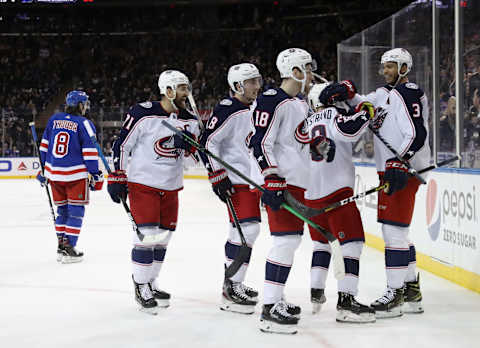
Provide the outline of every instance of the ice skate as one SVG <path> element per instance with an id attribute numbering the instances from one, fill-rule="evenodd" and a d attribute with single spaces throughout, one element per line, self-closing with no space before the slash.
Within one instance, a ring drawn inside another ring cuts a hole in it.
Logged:
<path id="1" fill-rule="evenodd" d="M 151 290 L 150 289 L 150 284 L 148 283 L 142 284 L 136 283 L 132 275 L 132 279 L 134 284 L 135 300 L 140 306 L 140 311 L 144 312 L 149 314 L 156 315 L 158 311 L 158 307 L 157 302 L 154 298 Z"/>
<path id="2" fill-rule="evenodd" d="M 290 315 L 295 316 L 299 318 L 301 313 L 301 307 L 288 302 L 284 299 L 281 300 L 286 304 L 287 310 L 287 311 Z"/>
<path id="3" fill-rule="evenodd" d="M 375 310 L 375 314 L 376 318 L 390 318 L 399 317 L 403 315 L 402 307 L 404 303 L 403 292 L 402 288 L 397 289 L 393 289 L 388 287 L 384 295 L 371 304 L 371 307 Z"/>
<path id="4" fill-rule="evenodd" d="M 64 264 L 75 263 L 83 261 L 83 257 L 84 253 L 80 251 L 76 250 L 76 248 L 67 243 L 63 245 L 63 252 L 62 256 L 61 261 Z"/>
<path id="5" fill-rule="evenodd" d="M 225 279 L 223 284 L 222 301 L 220 308 L 221 310 L 228 311 L 245 314 L 253 314 L 257 301 L 248 296 L 245 289 L 246 288 L 242 283 L 238 282 L 233 282 L 229 279 Z"/>
<path id="6" fill-rule="evenodd" d="M 419 274 L 417 274 L 416 280 L 411 282 L 406 282 L 404 288 L 404 298 L 403 313 L 410 313 L 419 314 L 424 312 L 422 304 L 422 295 L 420 289 Z"/>
<path id="7" fill-rule="evenodd" d="M 260 331 L 268 333 L 293 334 L 297 334 L 297 326 L 299 318 L 293 315 L 288 312 L 288 307 L 285 301 L 282 300 L 274 304 L 264 305 L 263 308 L 260 321 Z"/>
<path id="8" fill-rule="evenodd" d="M 311 288 L 311 293 L 312 313 L 314 314 L 319 313 L 323 304 L 326 302 L 326 298 L 324 294 L 324 289 L 321 289 Z"/>
<path id="9" fill-rule="evenodd" d="M 169 307 L 171 295 L 168 293 L 162 290 L 157 287 L 155 281 L 152 281 L 148 284 L 151 292 L 153 296 L 157 303 L 158 307 L 165 308 Z"/>
<path id="10" fill-rule="evenodd" d="M 63 237 L 57 237 L 58 241 L 57 252 L 57 262 L 61 262 L 62 261 L 64 248 L 63 241 Z"/>
<path id="11" fill-rule="evenodd" d="M 353 295 L 339 291 L 338 296 L 336 322 L 355 323 L 372 323 L 376 321 L 375 310 L 369 306 L 357 302 Z"/>

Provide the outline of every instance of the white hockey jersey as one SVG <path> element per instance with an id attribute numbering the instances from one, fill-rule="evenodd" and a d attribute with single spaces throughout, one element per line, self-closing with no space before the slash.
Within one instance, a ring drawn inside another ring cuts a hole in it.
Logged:
<path id="1" fill-rule="evenodd" d="M 352 142 L 357 141 L 368 127 L 369 116 L 366 111 L 361 111 L 350 116 L 345 116 L 339 113 L 335 107 L 329 107 L 311 115 L 303 122 L 298 125 L 295 136 L 298 142 L 306 144 L 311 142 L 314 138 L 321 137 L 329 138 L 334 141 L 336 148 L 333 162 L 328 163 L 324 160 L 317 161 L 311 158 L 309 166 L 310 176 L 308 182 L 305 198 L 309 200 L 314 200 L 322 198 L 340 189 L 347 187 L 354 189 L 355 174 L 355 170 L 352 157 Z"/>
<path id="2" fill-rule="evenodd" d="M 233 97 L 221 100 L 214 110 L 207 123 L 206 128 L 200 139 L 201 144 L 212 153 L 219 157 L 223 160 L 248 177 L 250 176 L 251 168 L 255 164 L 253 158 L 248 149 L 248 142 L 255 130 L 252 123 L 251 118 L 252 112 L 255 104 L 250 106 L 242 103 L 237 99 Z M 229 178 L 232 184 L 247 184 L 244 180 L 228 169 L 223 167 L 220 163 L 202 153 L 199 153 L 208 171 L 216 171 L 222 169 L 226 169 Z"/>
<path id="3" fill-rule="evenodd" d="M 128 112 L 120 133 L 120 137 L 116 141 L 113 148 L 115 170 L 126 170 L 129 182 L 132 182 L 163 190 L 178 190 L 183 188 L 183 170 L 184 150 L 173 148 L 173 132 L 164 126 L 161 121 L 165 120 L 176 128 L 189 131 L 197 136 L 199 135 L 199 128 L 197 120 L 187 111 L 181 109 L 178 115 L 174 113 L 169 114 L 164 110 L 159 102 L 144 102 L 131 107 Z M 128 165 L 129 155 L 132 156 Z"/>
<path id="4" fill-rule="evenodd" d="M 429 166 L 431 157 L 428 135 L 428 124 L 429 110 L 427 98 L 424 93 L 415 83 L 408 82 L 400 84 L 393 89 L 389 85 L 379 88 L 375 91 L 364 96 L 357 95 L 348 102 L 351 104 L 357 104 L 365 100 L 372 102 L 376 108 L 381 107 L 387 110 L 388 113 L 379 131 L 380 135 L 403 157 L 409 161 L 413 168 L 418 170 L 423 168 Z M 395 157 L 391 152 L 378 138 L 374 136 L 374 148 L 377 171 L 384 171 L 386 159 Z"/>
<path id="5" fill-rule="evenodd" d="M 286 179 L 287 184 L 306 189 L 309 173 L 308 164 L 310 160 L 309 155 L 309 148 L 295 140 L 295 131 L 299 123 L 305 120 L 308 114 L 308 104 L 302 99 L 288 96 L 281 88 L 267 90 L 257 98 L 257 105 L 252 116 L 255 129 L 255 133 L 250 141 L 250 146 L 253 150 L 253 153 L 263 175 L 276 174 Z"/>

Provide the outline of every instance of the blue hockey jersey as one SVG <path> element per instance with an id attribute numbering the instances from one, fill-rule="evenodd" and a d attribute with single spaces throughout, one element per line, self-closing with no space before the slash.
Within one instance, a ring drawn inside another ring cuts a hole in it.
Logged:
<path id="1" fill-rule="evenodd" d="M 85 124 L 89 124 L 91 128 L 95 133 L 95 127 L 91 121 L 82 116 L 68 114 L 63 112 L 52 115 L 48 122 L 41 141 L 40 148 L 40 156 L 45 168 L 45 176 L 52 181 L 62 181 L 67 182 L 87 178 L 89 173 L 98 173 L 98 152 L 87 131 Z"/>

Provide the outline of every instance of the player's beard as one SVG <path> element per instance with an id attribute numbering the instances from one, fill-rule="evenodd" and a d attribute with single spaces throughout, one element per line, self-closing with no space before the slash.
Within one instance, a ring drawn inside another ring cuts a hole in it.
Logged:
<path id="1" fill-rule="evenodd" d="M 182 96 L 182 98 L 175 98 L 174 102 L 177 107 L 177 108 L 182 109 L 186 109 L 186 97 L 185 100 Z"/>

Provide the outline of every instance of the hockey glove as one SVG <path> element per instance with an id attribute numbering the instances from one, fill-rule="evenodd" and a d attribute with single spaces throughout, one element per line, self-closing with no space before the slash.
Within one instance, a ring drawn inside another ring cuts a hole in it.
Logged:
<path id="1" fill-rule="evenodd" d="M 127 181 L 127 177 L 124 171 L 118 170 L 117 171 L 110 173 L 108 177 L 108 184 L 107 188 L 112 200 L 116 203 L 120 203 L 121 197 L 126 198 L 128 192 Z"/>
<path id="2" fill-rule="evenodd" d="M 212 188 L 214 192 L 222 201 L 226 203 L 226 199 L 232 196 L 235 192 L 231 182 L 224 168 L 219 170 L 215 171 L 208 174 L 210 183 L 212 184 Z"/>
<path id="3" fill-rule="evenodd" d="M 392 158 L 387 160 L 385 165 L 384 182 L 388 183 L 388 190 L 386 191 L 387 195 L 391 195 L 396 192 L 401 190 L 406 187 L 408 179 L 408 169 L 406 165 L 395 158 Z"/>
<path id="4" fill-rule="evenodd" d="M 373 119 L 375 116 L 375 109 L 372 103 L 367 101 L 366 101 L 359 104 L 355 107 L 355 112 L 357 113 L 362 111 L 366 111 L 368 114 L 369 119 Z"/>
<path id="5" fill-rule="evenodd" d="M 102 172 L 100 170 L 99 172 L 94 174 L 90 174 L 89 185 L 91 191 L 95 191 L 102 190 L 103 185 L 104 181 L 104 177 Z"/>
<path id="6" fill-rule="evenodd" d="M 314 138 L 310 145 L 310 151 L 311 157 L 313 161 L 323 161 L 325 158 L 328 163 L 333 161 L 335 156 L 336 147 L 335 142 L 331 139 L 321 136 Z"/>
<path id="7" fill-rule="evenodd" d="M 175 134 L 174 137 L 174 147 L 176 148 L 185 150 L 187 153 L 191 154 L 195 153 L 196 149 L 196 148 L 186 141 L 184 137 L 177 134 Z M 196 139 L 195 135 L 186 130 L 183 130 L 182 133 L 183 133 L 187 136 L 195 140 L 197 140 Z"/>
<path id="8" fill-rule="evenodd" d="M 319 98 L 320 102 L 324 105 L 332 105 L 336 102 L 345 101 L 354 97 L 357 91 L 353 81 L 349 80 L 345 80 L 338 83 L 334 83 L 326 87 L 321 93 Z"/>
<path id="9" fill-rule="evenodd" d="M 373 119 L 370 120 L 370 123 L 371 127 L 377 130 L 382 126 L 385 119 L 388 114 L 388 113 L 385 108 L 379 107 L 375 110 L 375 114 L 373 118 Z"/>
<path id="10" fill-rule="evenodd" d="M 284 190 L 286 190 L 287 186 L 285 179 L 275 174 L 266 176 L 264 180 L 266 182 L 263 186 L 265 189 L 261 197 L 262 202 L 272 208 L 272 210 L 277 211 L 281 208 L 281 206 L 285 201 L 284 194 Z"/>
<path id="11" fill-rule="evenodd" d="M 48 183 L 48 179 L 44 176 L 42 174 L 40 170 L 37 174 L 36 178 L 39 182 L 42 187 L 46 186 Z"/>

